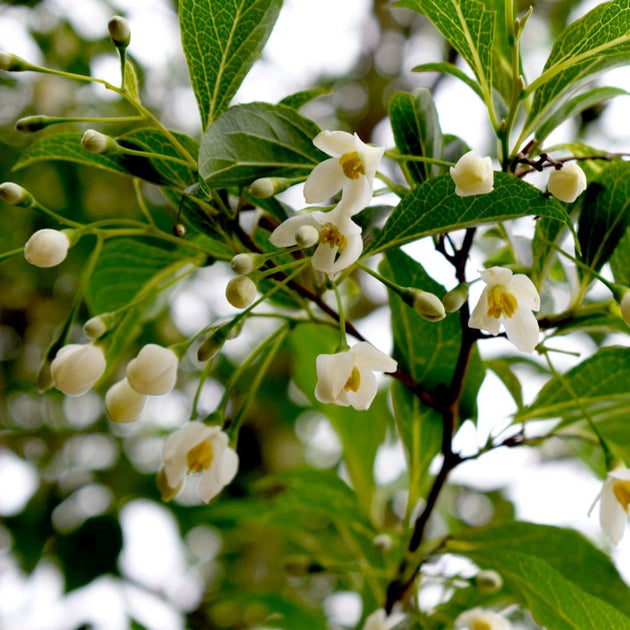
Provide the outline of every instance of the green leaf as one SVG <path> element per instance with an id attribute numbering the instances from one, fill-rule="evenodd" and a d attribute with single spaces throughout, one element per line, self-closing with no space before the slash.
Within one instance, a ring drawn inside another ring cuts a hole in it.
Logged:
<path id="1" fill-rule="evenodd" d="M 523 137 L 537 129 L 553 115 L 562 99 L 569 93 L 573 92 L 594 74 L 606 69 L 625 64 L 630 60 L 630 0 L 612 0 L 600 4 L 565 29 L 558 38 L 555 43 L 541 75 L 528 86 L 524 92 L 525 97 L 535 90 L 533 104 L 524 126 Z"/>
<path id="2" fill-rule="evenodd" d="M 421 64 L 412 68 L 412 71 L 417 72 L 437 72 L 450 75 L 464 82 L 469 87 L 483 100 L 484 96 L 480 85 L 472 78 L 454 64 L 446 62 L 434 62 Z"/>
<path id="3" fill-rule="evenodd" d="M 457 51 L 468 64 L 479 82 L 482 94 L 488 97 L 491 93 L 492 84 L 493 50 L 495 23 L 494 13 L 486 9 L 483 3 L 478 0 L 399 0 L 394 6 L 405 7 L 426 15 L 433 23 L 445 38 Z"/>
<path id="4" fill-rule="evenodd" d="M 630 229 L 627 228 L 610 259 L 610 265 L 615 281 L 620 284 L 630 287 Z"/>
<path id="5" fill-rule="evenodd" d="M 429 158 L 441 159 L 442 153 L 442 138 L 437 111 L 429 89 L 419 88 L 412 93 L 396 92 L 389 100 L 389 115 L 396 144 L 401 154 Z M 438 174 L 438 166 L 427 163 L 408 161 L 405 166 L 414 183 L 419 183 Z"/>
<path id="6" fill-rule="evenodd" d="M 263 103 L 251 103 L 233 107 L 221 115 L 202 138 L 199 161 L 199 173 L 210 187 L 221 188 L 232 186 L 244 186 L 261 177 L 306 178 L 315 165 L 328 156 L 314 146 L 311 140 L 321 131 L 316 124 L 285 105 L 274 105 Z"/>
<path id="7" fill-rule="evenodd" d="M 318 97 L 332 93 L 330 90 L 323 88 L 314 88 L 307 90 L 301 91 L 287 96 L 280 101 L 280 104 L 297 110 Z"/>
<path id="8" fill-rule="evenodd" d="M 223 0 L 219 2 L 192 0 L 179 0 L 179 19 L 182 43 L 189 70 L 192 85 L 197 101 L 204 131 L 229 104 L 253 64 L 258 58 L 272 30 L 282 5 L 282 0 Z"/>
<path id="9" fill-rule="evenodd" d="M 485 223 L 501 221 L 526 216 L 546 216 L 572 227 L 569 216 L 563 206 L 556 200 L 546 196 L 536 188 L 511 174 L 495 172 L 494 191 L 488 194 L 462 197 L 455 194 L 455 186 L 450 175 L 444 175 L 427 181 L 415 187 L 397 206 L 382 230 L 366 253 L 370 255 L 393 248 L 429 235 L 444 233 Z"/>
<path id="10" fill-rule="evenodd" d="M 186 263 L 187 259 L 181 251 L 169 249 L 135 239 L 120 238 L 105 241 L 89 281 L 85 298 L 91 313 L 95 315 L 113 311 L 129 303 L 146 283 L 158 273 L 171 265 L 178 267 Z"/>
<path id="11" fill-rule="evenodd" d="M 586 191 L 578 226 L 578 238 L 581 248 L 583 262 L 597 271 L 608 261 L 630 224 L 630 163 L 623 161 L 615 161 L 605 167 L 596 180 L 590 183 Z M 588 275 L 588 271 L 582 271 L 583 275 Z"/>
<path id="12" fill-rule="evenodd" d="M 503 359 L 498 358 L 494 359 L 488 359 L 484 361 L 485 366 L 494 372 L 501 381 L 514 400 L 520 410 L 523 406 L 523 401 L 521 381 L 512 369 L 511 363 Z"/>
<path id="13" fill-rule="evenodd" d="M 630 391 L 627 386 L 630 381 L 630 348 L 614 347 L 605 347 L 563 375 L 556 375 L 545 384 L 534 401 L 515 417 L 516 422 L 537 419 L 562 418 L 562 426 L 584 419 L 584 414 L 588 413 L 592 420 L 596 421 L 621 414 L 627 414 L 630 410 Z"/>
<path id="14" fill-rule="evenodd" d="M 584 92 L 565 102 L 550 116 L 544 124 L 539 127 L 535 134 L 539 144 L 540 145 L 549 134 L 563 122 L 589 108 L 599 104 L 613 97 L 628 94 L 625 90 L 619 88 L 609 87 L 598 87 Z"/>
<path id="15" fill-rule="evenodd" d="M 508 589 L 529 608 L 537 622 L 546 627 L 555 629 L 596 630 L 603 628 L 630 629 L 630 589 L 622 580 L 610 559 L 579 533 L 572 530 L 528 523 L 515 522 L 491 527 L 476 529 L 471 528 L 456 534 L 445 543 L 446 551 L 466 556 L 484 569 L 494 569 L 500 573 Z"/>
<path id="16" fill-rule="evenodd" d="M 82 134 L 71 132 L 51 134 L 41 137 L 24 151 L 13 168 L 17 170 L 41 161 L 54 160 L 64 160 L 99 168 L 124 175 L 138 177 L 155 184 L 185 187 L 194 180 L 194 168 L 168 160 L 121 154 L 105 154 L 101 155 L 88 152 L 81 145 Z M 137 150 L 144 150 L 178 158 L 182 157 L 164 134 L 157 129 L 143 128 L 124 134 L 116 139 L 121 145 Z M 176 138 L 188 149 L 193 157 L 197 152 L 196 143 L 185 135 L 175 134 Z"/>
<path id="17" fill-rule="evenodd" d="M 532 244 L 532 253 L 531 278 L 536 287 L 540 290 L 543 282 L 547 277 L 550 271 L 552 265 L 557 256 L 556 246 L 560 238 L 565 232 L 565 226 L 558 221 L 548 217 L 542 217 L 537 221 Z"/>

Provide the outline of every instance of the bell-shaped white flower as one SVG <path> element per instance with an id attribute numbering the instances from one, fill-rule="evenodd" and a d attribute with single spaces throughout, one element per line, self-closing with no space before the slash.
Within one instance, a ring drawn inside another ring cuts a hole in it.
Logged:
<path id="1" fill-rule="evenodd" d="M 553 169 L 550 173 L 548 181 L 548 190 L 553 196 L 562 201 L 569 203 L 573 202 L 586 188 L 587 184 L 587 180 L 583 170 L 576 162 L 564 162 L 561 169 Z"/>
<path id="2" fill-rule="evenodd" d="M 371 613 L 366 619 L 362 630 L 391 630 L 405 618 L 405 614 L 398 612 L 393 612 L 387 615 L 385 609 L 380 608 Z"/>
<path id="3" fill-rule="evenodd" d="M 385 148 L 366 145 L 357 135 L 342 131 L 323 131 L 314 138 L 313 144 L 332 157 L 318 164 L 313 170 L 305 182 L 304 195 L 307 203 L 322 203 L 341 190 L 346 202 L 346 211 L 351 215 L 360 211 L 369 204 L 373 193 L 373 181 Z"/>
<path id="4" fill-rule="evenodd" d="M 509 620 L 495 612 L 478 607 L 461 613 L 455 620 L 455 630 L 510 630 L 512 626 Z"/>
<path id="5" fill-rule="evenodd" d="M 51 376 L 55 387 L 67 395 L 74 396 L 82 394 L 90 389 L 93 385 L 104 373 L 106 366 L 106 361 L 102 348 L 93 344 L 68 344 L 60 349 L 53 360 L 50 367 Z"/>
<path id="6" fill-rule="evenodd" d="M 298 244 L 296 234 L 305 226 L 311 226 L 317 229 L 319 236 L 319 241 L 311 259 L 312 266 L 315 270 L 330 274 L 334 274 L 348 267 L 356 262 L 361 254 L 363 247 L 360 226 L 354 223 L 345 211 L 347 205 L 343 201 L 328 213 L 317 210 L 300 212 L 286 220 L 275 229 L 270 236 L 270 242 L 277 247 L 289 247 Z"/>
<path id="7" fill-rule="evenodd" d="M 348 350 L 332 354 L 323 354 L 318 356 L 316 360 L 316 368 L 318 379 L 315 391 L 316 399 L 324 403 L 334 403 L 341 406 L 351 406 L 358 410 L 368 409 L 377 392 L 377 383 L 374 371 L 393 372 L 397 369 L 397 362 L 393 359 L 375 348 L 367 342 L 359 342 Z"/>
<path id="8" fill-rule="evenodd" d="M 156 396 L 164 395 L 172 390 L 175 385 L 177 377 L 178 357 L 173 350 L 154 344 L 147 344 L 140 351 L 136 358 L 130 361 L 126 370 L 127 379 L 131 388 L 140 394 Z"/>
<path id="9" fill-rule="evenodd" d="M 119 423 L 127 423 L 135 421 L 140 417 L 144 410 L 148 400 L 148 396 L 138 393 L 130 387 L 128 380 L 125 378 L 113 385 L 109 388 L 105 396 L 105 404 L 107 412 L 112 421 Z"/>
<path id="10" fill-rule="evenodd" d="M 469 327 L 486 331 L 492 335 L 497 335 L 502 323 L 505 329 L 508 339 L 522 352 L 532 352 L 538 343 L 539 329 L 538 323 L 533 312 L 538 310 L 540 306 L 540 299 L 537 291 L 531 280 L 523 274 L 513 274 L 510 269 L 498 267 L 492 267 L 481 272 L 481 277 L 486 284 L 478 302 L 473 311 L 469 320 Z"/>
<path id="11" fill-rule="evenodd" d="M 630 470 L 623 466 L 609 472 L 599 495 L 600 507 L 599 519 L 603 531 L 613 544 L 617 545 L 623 537 L 628 519 L 628 511 L 630 504 Z"/>
<path id="12" fill-rule="evenodd" d="M 39 230 L 32 234 L 25 244 L 24 253 L 25 258 L 29 263 L 39 267 L 46 268 L 55 266 L 59 264 L 66 258 L 68 250 L 70 246 L 70 242 L 65 232 L 46 228 Z"/>
<path id="13" fill-rule="evenodd" d="M 168 487 L 176 491 L 181 488 L 187 472 L 201 474 L 199 489 L 201 499 L 206 503 L 213 499 L 234 477 L 238 469 L 238 455 L 228 444 L 228 436 L 217 426 L 208 426 L 198 421 L 191 421 L 165 439 L 162 454 L 164 464 L 163 475 Z"/>
<path id="14" fill-rule="evenodd" d="M 457 195 L 463 197 L 473 195 L 490 193 L 493 189 L 494 175 L 491 157 L 479 157 L 474 151 L 470 151 L 465 154 L 456 162 L 455 166 L 450 168 L 450 174 L 456 186 L 455 191 Z"/>

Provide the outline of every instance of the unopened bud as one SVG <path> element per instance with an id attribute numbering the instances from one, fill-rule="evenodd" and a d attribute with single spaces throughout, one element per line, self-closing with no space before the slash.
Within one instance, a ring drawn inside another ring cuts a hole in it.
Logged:
<path id="1" fill-rule="evenodd" d="M 103 317 L 99 316 L 95 316 L 90 319 L 84 323 L 83 329 L 85 334 L 92 339 L 96 339 L 102 336 L 107 330 L 107 325 Z"/>
<path id="2" fill-rule="evenodd" d="M 259 268 L 265 263 L 265 258 L 259 254 L 247 253 L 241 253 L 233 256 L 231 263 L 231 267 L 234 272 L 240 275 L 246 275 Z"/>
<path id="3" fill-rule="evenodd" d="M 125 378 L 110 387 L 106 393 L 105 398 L 105 406 L 108 414 L 112 421 L 119 423 L 127 423 L 135 421 L 140 417 L 144 410 L 148 400 L 148 396 L 140 394 L 130 387 L 128 380 Z"/>
<path id="4" fill-rule="evenodd" d="M 213 331 L 200 345 L 197 352 L 197 357 L 200 362 L 204 362 L 214 358 L 223 346 L 228 336 L 230 326 L 221 326 Z"/>
<path id="5" fill-rule="evenodd" d="M 172 349 L 163 347 L 156 344 L 147 344 L 141 349 L 136 358 L 128 363 L 126 373 L 129 384 L 137 393 L 146 395 L 157 396 L 166 394 L 172 390 L 176 383 L 179 360 L 177 355 Z"/>
<path id="6" fill-rule="evenodd" d="M 161 496 L 163 501 L 168 502 L 172 500 L 179 492 L 183 484 L 183 482 L 179 484 L 175 489 L 169 486 L 167 477 L 165 471 L 164 467 L 161 467 L 158 472 L 156 478 L 156 484 Z"/>
<path id="7" fill-rule="evenodd" d="M 34 200 L 31 194 L 24 188 L 12 182 L 5 182 L 0 185 L 0 199 L 9 204 L 22 207 L 27 207 L 32 205 Z"/>
<path id="8" fill-rule="evenodd" d="M 462 283 L 446 293 L 442 301 L 443 305 L 446 312 L 449 313 L 457 312 L 463 305 L 465 303 L 468 296 L 468 283 Z"/>
<path id="9" fill-rule="evenodd" d="M 106 366 L 106 361 L 102 348 L 93 344 L 68 344 L 58 351 L 51 365 L 51 373 L 55 387 L 67 395 L 72 396 L 79 395 L 89 390 L 92 386 L 104 373 Z"/>
<path id="10" fill-rule="evenodd" d="M 630 326 L 630 291 L 626 291 L 620 301 L 620 308 L 622 317 L 626 325 Z"/>
<path id="11" fill-rule="evenodd" d="M 34 69 L 34 66 L 25 60 L 13 54 L 4 52 L 0 52 L 0 70 L 12 72 L 16 71 L 16 72 Z"/>
<path id="12" fill-rule="evenodd" d="M 66 232 L 45 228 L 37 231 L 29 238 L 24 247 L 24 257 L 29 263 L 39 267 L 46 268 L 55 266 L 59 264 L 66 258 L 68 250 L 70 246 L 70 241 Z"/>
<path id="13" fill-rule="evenodd" d="M 414 311 L 424 319 L 428 321 L 435 322 L 443 319 L 446 315 L 445 309 L 441 300 L 435 295 L 429 292 L 418 289 L 414 289 L 411 293 L 412 297 L 411 301 L 411 305 Z"/>
<path id="14" fill-rule="evenodd" d="M 93 129 L 89 129 L 82 135 L 81 144 L 84 149 L 92 153 L 99 154 L 113 153 L 118 152 L 120 148 L 117 142 L 112 138 Z"/>
<path id="15" fill-rule="evenodd" d="M 310 247 L 314 245 L 319 241 L 320 235 L 318 229 L 311 225 L 303 225 L 295 232 L 295 240 L 297 245 L 304 248 Z"/>
<path id="16" fill-rule="evenodd" d="M 229 303 L 236 308 L 245 308 L 252 304 L 257 294 L 257 288 L 255 283 L 247 276 L 239 276 L 229 281 L 226 288 L 226 297 Z"/>
<path id="17" fill-rule="evenodd" d="M 495 593 L 501 589 L 503 585 L 503 581 L 500 574 L 493 570 L 481 570 L 475 577 L 475 583 L 479 591 L 486 594 L 490 594 Z"/>
<path id="18" fill-rule="evenodd" d="M 564 202 L 571 203 L 586 189 L 587 183 L 586 177 L 580 166 L 575 162 L 564 162 L 561 169 L 553 169 L 549 175 L 548 184 L 548 189 L 551 194 L 558 199 Z"/>
<path id="19" fill-rule="evenodd" d="M 131 34 L 127 20 L 120 16 L 114 16 L 109 20 L 108 25 L 109 34 L 112 41 L 117 48 L 125 48 L 129 46 Z"/>
<path id="20" fill-rule="evenodd" d="M 463 197 L 472 195 L 485 194 L 493 191 L 494 174 L 491 157 L 479 157 L 474 151 L 469 151 L 458 160 L 454 167 L 450 167 L 450 174 L 456 186 L 455 193 L 459 196 Z"/>
<path id="21" fill-rule="evenodd" d="M 268 198 L 283 191 L 291 185 L 291 181 L 285 178 L 266 177 L 255 180 L 250 186 L 249 191 L 251 195 L 257 198 L 262 199 Z"/>
<path id="22" fill-rule="evenodd" d="M 23 132 L 36 132 L 59 120 L 58 118 L 54 118 L 42 115 L 37 115 L 35 116 L 29 116 L 21 118 L 16 122 L 16 130 Z"/>
<path id="23" fill-rule="evenodd" d="M 391 550 L 394 542 L 392 538 L 389 534 L 378 534 L 372 541 L 372 543 L 377 550 L 385 552 Z"/>

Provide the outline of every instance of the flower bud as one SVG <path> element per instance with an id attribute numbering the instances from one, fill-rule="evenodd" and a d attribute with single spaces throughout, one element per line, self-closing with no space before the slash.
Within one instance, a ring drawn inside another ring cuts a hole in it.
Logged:
<path id="1" fill-rule="evenodd" d="M 0 199 L 11 205 L 22 207 L 27 207 L 32 205 L 34 200 L 32 195 L 25 189 L 21 186 L 12 182 L 7 182 L 0 184 Z"/>
<path id="2" fill-rule="evenodd" d="M 236 308 L 245 308 L 252 304 L 257 294 L 257 288 L 255 283 L 247 276 L 239 276 L 229 281 L 226 288 L 226 297 L 229 303 Z"/>
<path id="3" fill-rule="evenodd" d="M 548 183 L 548 189 L 551 194 L 558 199 L 564 202 L 571 203 L 584 191 L 587 185 L 586 177 L 580 166 L 575 162 L 564 162 L 562 168 L 552 170 L 549 176 Z"/>
<path id="4" fill-rule="evenodd" d="M 58 351 L 51 365 L 51 375 L 55 387 L 67 395 L 72 396 L 80 395 L 90 389 L 105 371 L 106 363 L 103 351 L 100 347 L 93 344 L 68 344 Z"/>
<path id="5" fill-rule="evenodd" d="M 503 581 L 500 574 L 493 570 L 481 570 L 475 577 L 475 583 L 479 591 L 486 594 L 490 594 L 495 593 L 501 589 L 503 585 Z"/>
<path id="6" fill-rule="evenodd" d="M 39 267 L 46 268 L 55 266 L 61 263 L 66 257 L 70 244 L 70 240 L 65 232 L 52 229 L 42 229 L 35 232 L 28 240 L 24 248 L 24 254 L 25 258 L 29 263 Z"/>
<path id="7" fill-rule="evenodd" d="M 262 199 L 268 198 L 283 191 L 291 185 L 291 181 L 285 178 L 266 177 L 255 180 L 250 186 L 249 191 L 251 195 L 257 198 Z"/>
<path id="8" fill-rule="evenodd" d="M 626 325 L 630 326 L 630 291 L 626 291 L 620 301 L 620 308 L 622 317 Z"/>
<path id="9" fill-rule="evenodd" d="M 84 332 L 89 338 L 93 339 L 97 339 L 103 335 L 107 330 L 107 324 L 101 316 L 95 316 L 85 322 L 83 328 Z"/>
<path id="10" fill-rule="evenodd" d="M 37 115 L 33 116 L 27 116 L 19 119 L 16 123 L 16 130 L 23 132 L 35 132 L 45 128 L 50 124 L 54 124 L 53 121 L 56 122 L 60 119 L 41 115 Z"/>
<path id="11" fill-rule="evenodd" d="M 111 40 L 117 48 L 126 48 L 129 46 L 131 34 L 128 23 L 122 16 L 113 16 L 108 23 L 108 29 Z"/>
<path id="12" fill-rule="evenodd" d="M 472 195 L 490 193 L 493 189 L 494 172 L 492 166 L 492 161 L 490 157 L 480 157 L 473 151 L 469 151 L 458 160 L 454 167 L 450 167 L 450 174 L 456 186 L 455 192 L 459 196 L 463 197 Z"/>
<path id="13" fill-rule="evenodd" d="M 319 241 L 320 235 L 319 231 L 312 225 L 303 225 L 295 232 L 295 240 L 297 245 L 303 248 L 311 247 Z"/>
<path id="14" fill-rule="evenodd" d="M 105 404 L 107 412 L 112 421 L 119 423 L 128 423 L 137 420 L 143 412 L 146 406 L 148 400 L 147 396 L 138 393 L 130 387 L 128 380 L 125 378 L 113 385 L 109 388 L 105 396 Z"/>
<path id="15" fill-rule="evenodd" d="M 204 362 L 213 358 L 220 351 L 228 337 L 232 327 L 229 325 L 224 325 L 214 330 L 200 345 L 197 352 L 197 357 L 200 362 Z"/>
<path id="16" fill-rule="evenodd" d="M 429 292 L 418 289 L 412 290 L 413 297 L 411 306 L 412 305 L 413 310 L 425 320 L 434 322 L 445 318 L 446 314 L 444 306 L 441 300 L 435 295 Z"/>
<path id="17" fill-rule="evenodd" d="M 388 534 L 383 533 L 378 535 L 373 538 L 372 543 L 374 547 L 380 551 L 386 552 L 391 550 L 393 546 L 394 542 L 392 537 Z"/>
<path id="18" fill-rule="evenodd" d="M 0 52 L 0 70 L 5 71 L 23 71 L 33 69 L 34 66 L 16 55 L 4 52 Z"/>
<path id="19" fill-rule="evenodd" d="M 449 313 L 457 312 L 463 305 L 465 303 L 468 296 L 468 283 L 461 283 L 446 294 L 442 300 L 443 305 L 446 312 Z"/>
<path id="20" fill-rule="evenodd" d="M 155 396 L 163 395 L 171 391 L 175 385 L 177 378 L 178 357 L 172 349 L 153 344 L 147 344 L 140 351 L 136 358 L 129 362 L 126 373 L 129 384 L 137 393 Z"/>
<path id="21" fill-rule="evenodd" d="M 89 152 L 97 154 L 116 153 L 119 149 L 119 145 L 114 139 L 93 129 L 90 129 L 85 131 L 82 137 L 81 142 L 82 147 Z"/>
<path id="22" fill-rule="evenodd" d="M 259 268 L 264 263 L 265 259 L 263 256 L 257 254 L 247 253 L 241 253 L 233 256 L 231 263 L 231 267 L 234 272 L 240 275 L 246 275 Z"/>

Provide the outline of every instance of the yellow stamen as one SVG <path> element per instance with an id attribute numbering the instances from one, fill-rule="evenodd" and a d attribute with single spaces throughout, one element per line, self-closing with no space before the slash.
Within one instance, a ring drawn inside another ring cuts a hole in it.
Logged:
<path id="1" fill-rule="evenodd" d="M 488 307 L 487 316 L 498 318 L 502 315 L 511 318 L 514 314 L 518 305 L 516 298 L 512 294 L 508 292 L 505 286 L 501 285 L 495 285 L 490 290 L 488 294 Z"/>
<path id="2" fill-rule="evenodd" d="M 617 499 L 627 513 L 630 503 L 630 481 L 618 480 L 613 483 L 612 488 L 614 494 Z"/>
<path id="3" fill-rule="evenodd" d="M 213 448 L 212 443 L 206 440 L 193 447 L 187 454 L 187 465 L 190 472 L 197 473 L 209 468 L 212 462 L 213 456 Z"/>
<path id="4" fill-rule="evenodd" d="M 320 231 L 320 235 L 319 240 L 320 244 L 328 244 L 331 248 L 337 246 L 340 251 L 345 248 L 347 241 L 345 235 L 339 232 L 336 226 L 330 223 L 324 225 Z"/>
<path id="5" fill-rule="evenodd" d="M 360 386 L 360 373 L 357 367 L 353 367 L 352 371 L 344 387 L 344 391 L 350 391 L 357 392 Z"/>
<path id="6" fill-rule="evenodd" d="M 339 159 L 339 163 L 341 166 L 346 177 L 353 180 L 358 180 L 365 172 L 364 165 L 357 151 L 343 154 Z"/>
<path id="7" fill-rule="evenodd" d="M 471 630 L 492 630 L 492 627 L 490 623 L 486 621 L 482 620 L 476 620 L 472 622 Z"/>

